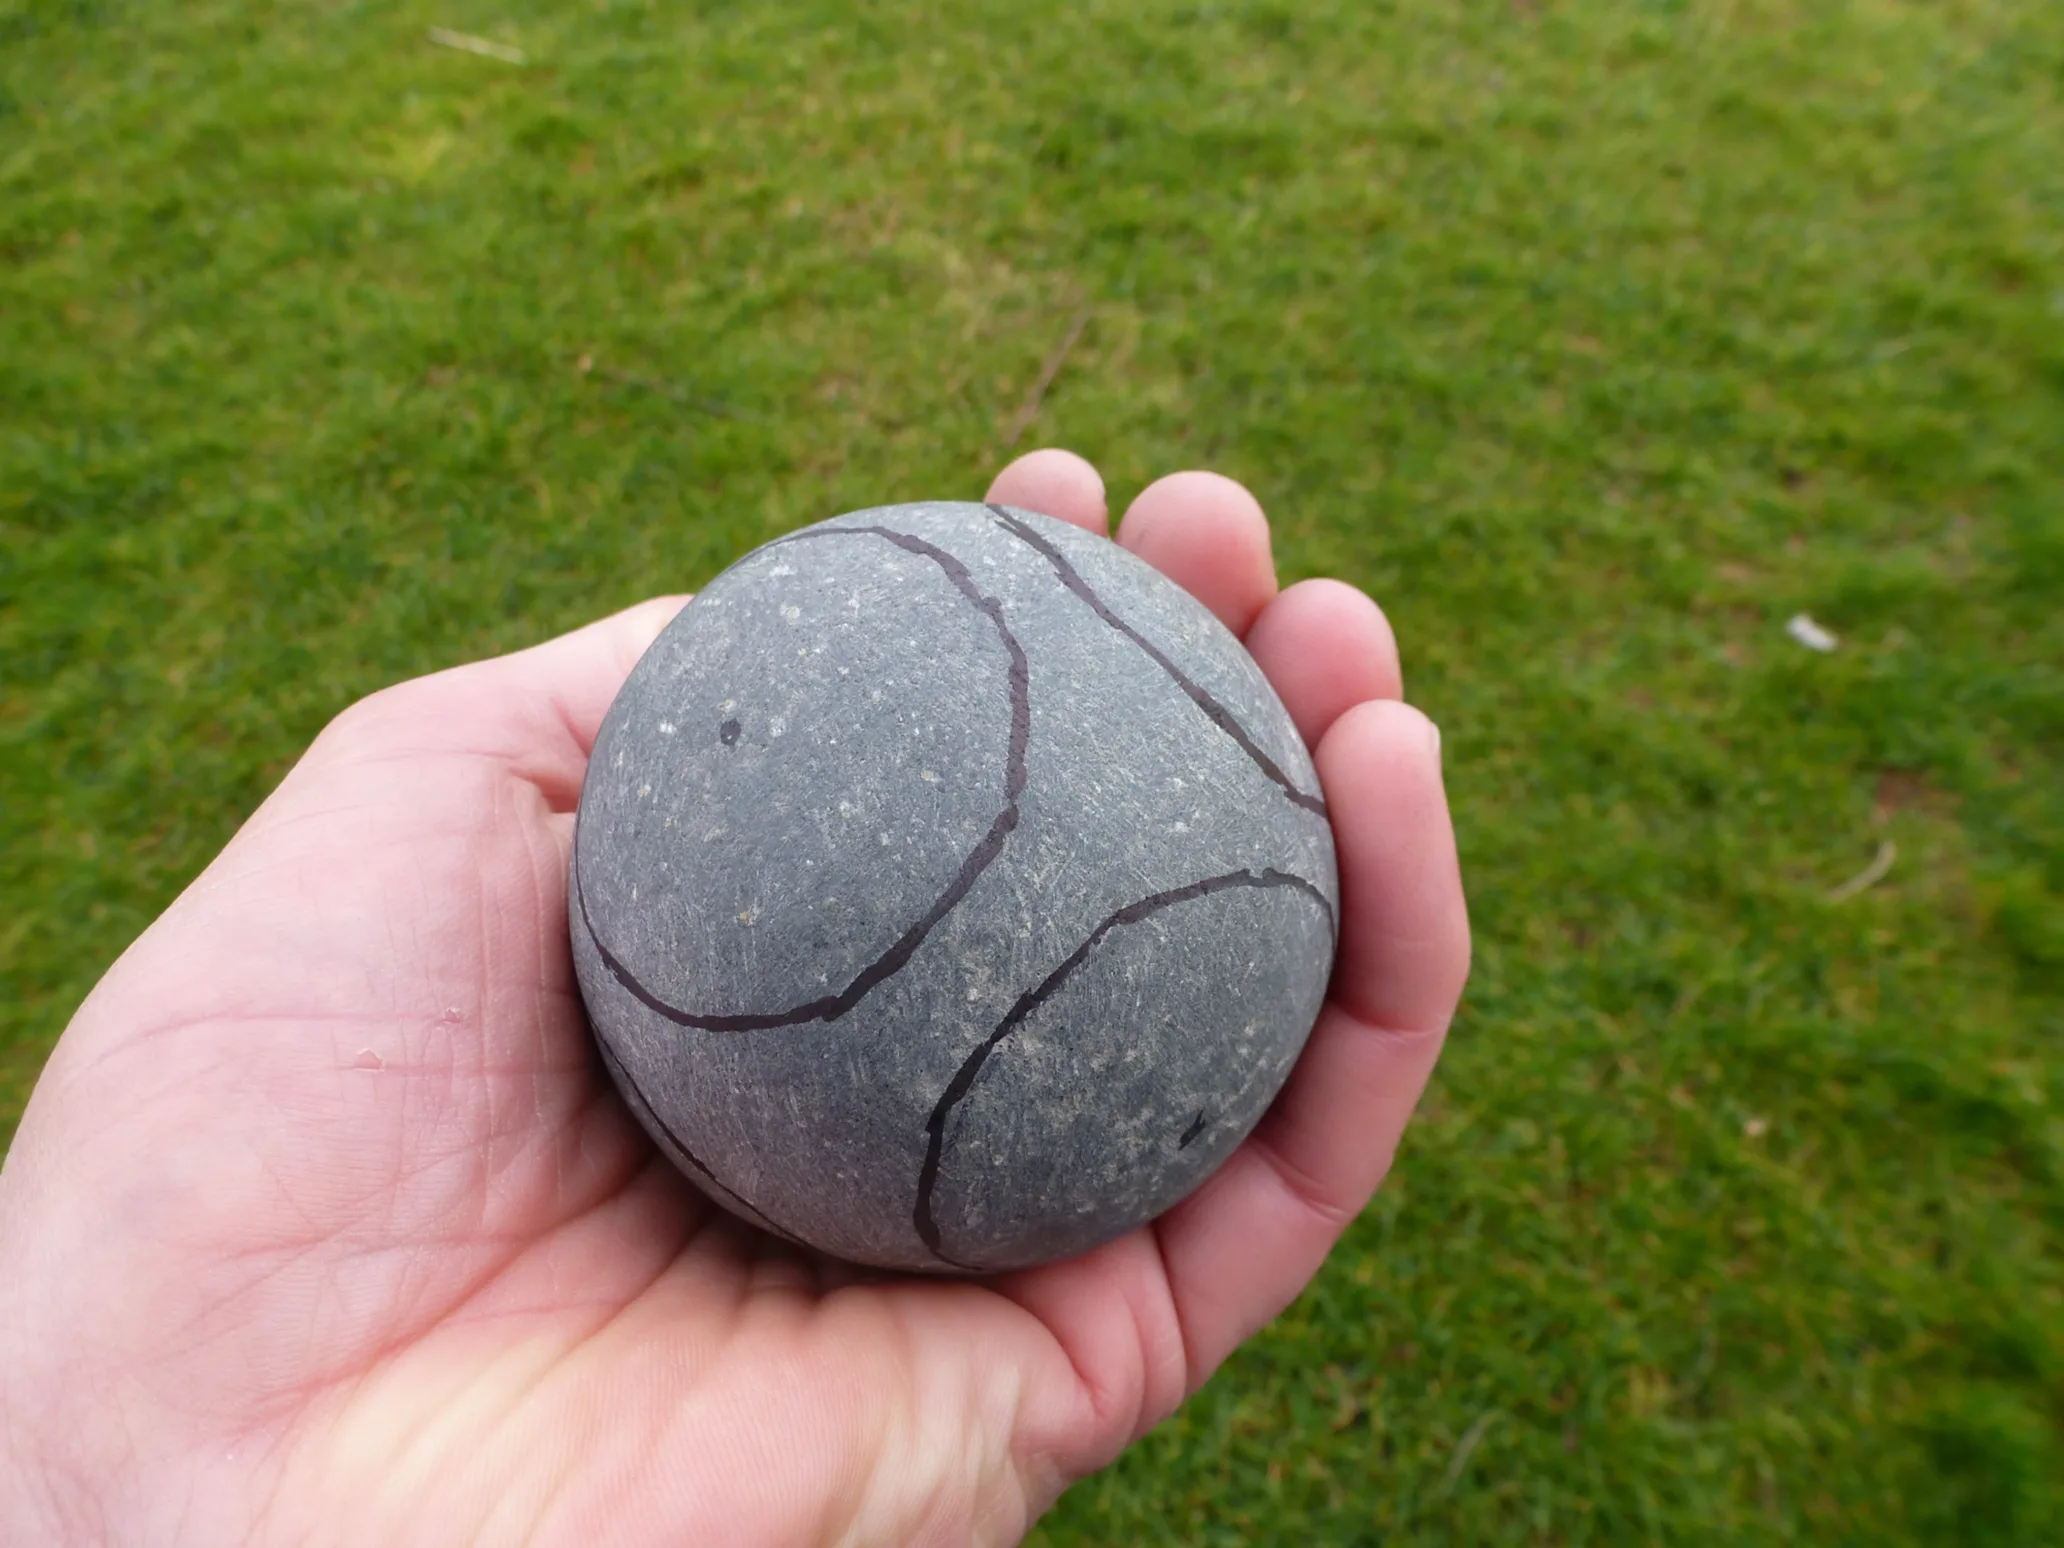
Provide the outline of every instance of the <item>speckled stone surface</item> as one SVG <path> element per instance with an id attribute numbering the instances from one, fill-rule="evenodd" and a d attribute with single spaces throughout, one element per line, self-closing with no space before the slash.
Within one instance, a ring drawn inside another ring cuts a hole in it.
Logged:
<path id="1" fill-rule="evenodd" d="M 1112 543 L 1029 511 L 962 503 L 924 503 L 857 512 L 789 535 L 739 560 L 683 610 L 631 673 L 601 728 L 579 806 L 570 909 L 575 966 L 605 1061 L 640 1120 L 683 1171 L 722 1205 L 766 1228 L 857 1262 L 916 1270 L 999 1270 L 1081 1252 L 1159 1214 L 1200 1183 L 1247 1134 L 1287 1076 L 1317 1014 L 1331 968 L 1338 898 L 1333 846 L 1314 771 L 1292 723 L 1244 649 L 1199 603 Z"/>

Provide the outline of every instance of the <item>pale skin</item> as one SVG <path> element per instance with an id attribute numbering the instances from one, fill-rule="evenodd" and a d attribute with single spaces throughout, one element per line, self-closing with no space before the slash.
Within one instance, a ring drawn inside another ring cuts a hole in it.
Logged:
<path id="1" fill-rule="evenodd" d="M 1201 1190 L 1154 1224 L 1074 1260 L 981 1283 L 866 1276 L 768 1239 L 712 1207 L 657 1155 L 612 1091 L 590 1048 L 567 949 L 565 879 L 574 808 L 589 746 L 615 689 L 682 599 L 658 599 L 532 649 L 399 685 L 340 715 L 208 869 L 118 961 L 75 1015 L 35 1092 L 0 1180 L 0 1541 L 64 1544 L 894 1545 L 1013 1544 L 1070 1482 L 1110 1462 L 1296 1296 L 1383 1177 L 1438 1053 L 1468 972 L 1468 929 L 1433 724 L 1403 702 L 1396 644 L 1378 606 L 1338 581 L 1278 588 L 1261 507 L 1229 479 L 1183 472 L 1146 489 L 1115 539 L 1189 589 L 1246 641 L 1312 748 L 1336 830 L 1342 884 L 1341 945 L 1330 997 L 1292 1079 L 1256 1132 Z M 1007 467 L 986 496 L 1106 531 L 1103 484 L 1081 458 L 1044 450 Z"/>

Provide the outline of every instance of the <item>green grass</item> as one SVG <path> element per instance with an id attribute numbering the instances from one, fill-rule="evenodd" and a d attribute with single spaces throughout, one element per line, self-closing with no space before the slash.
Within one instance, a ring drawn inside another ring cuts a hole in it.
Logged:
<path id="1" fill-rule="evenodd" d="M 1119 501 L 1161 470 L 1202 463 L 1247 479 L 1274 511 L 1287 572 L 1344 574 L 1380 596 L 1405 637 L 1413 694 L 1441 721 L 1481 947 L 1465 1014 L 1396 1176 L 1308 1295 L 1172 1422 L 1043 1525 L 1041 1543 L 2032 1542 L 2064 1538 L 2064 144 L 2064 11 L 2051 0 L 1627 0 L 849 5 L 0 0 L 0 1135 L 74 1005 L 339 707 L 393 678 L 540 637 L 664 586 L 685 586 L 782 528 L 866 502 L 980 492 L 1018 402 L 1081 305 L 1090 319 L 1032 435 L 1098 458 Z M 431 24 L 521 45 L 520 67 L 428 45 Z M 1826 902 L 1889 839 L 1898 860 L 1872 890 Z M 1804 609 L 1843 638 L 1823 657 L 1783 635 Z"/>

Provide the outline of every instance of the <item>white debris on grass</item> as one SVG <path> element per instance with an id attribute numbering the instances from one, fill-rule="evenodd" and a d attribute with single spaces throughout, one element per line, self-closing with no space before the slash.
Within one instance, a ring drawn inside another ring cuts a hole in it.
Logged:
<path id="1" fill-rule="evenodd" d="M 1839 642 L 1838 637 L 1826 629 L 1806 613 L 1799 613 L 1790 618 L 1785 626 L 1786 632 L 1794 641 L 1807 648 L 1822 653 L 1832 652 L 1837 649 Z"/>
<path id="2" fill-rule="evenodd" d="M 1842 903 L 1874 885 L 1888 874 L 1897 856 L 1897 846 L 1890 840 L 1881 841 L 1874 859 L 1863 870 L 1827 893 L 1826 902 L 1833 904 Z"/>
<path id="3" fill-rule="evenodd" d="M 428 40 L 437 45 L 513 64 L 526 63 L 526 55 L 518 48 L 476 36 L 440 27 L 430 27 L 427 34 Z M 588 365 L 584 356 L 583 369 Z"/>

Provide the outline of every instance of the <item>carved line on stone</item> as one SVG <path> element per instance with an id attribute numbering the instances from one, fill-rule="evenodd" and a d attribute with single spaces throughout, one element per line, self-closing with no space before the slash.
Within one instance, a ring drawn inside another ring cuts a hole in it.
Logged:
<path id="1" fill-rule="evenodd" d="M 1318 904 L 1333 927 L 1333 909 L 1321 890 L 1303 877 L 1271 868 L 1261 871 L 1242 870 L 1211 877 L 1152 895 L 1118 909 L 1104 919 L 1078 947 L 1037 986 L 1020 997 L 989 1037 L 966 1058 L 927 1119 L 928 1148 L 920 1170 L 913 1221 L 918 1235 L 935 1256 L 956 1267 L 973 1268 L 941 1250 L 941 1231 L 932 1209 L 943 1157 L 946 1125 L 954 1108 L 968 1095 L 992 1052 L 1051 997 L 1116 927 L 1139 922 L 1171 906 L 1227 890 L 1289 888 L 1302 892 Z"/>
<path id="2" fill-rule="evenodd" d="M 686 1144 L 679 1135 L 658 1113 L 644 1093 L 639 1083 L 598 1030 L 595 1041 L 606 1063 L 616 1078 L 619 1088 L 671 1145 L 680 1160 L 729 1200 L 736 1210 L 748 1216 L 752 1222 L 771 1233 L 803 1246 L 800 1237 L 774 1223 L 761 1211 L 718 1179 L 714 1173 Z"/>
<path id="3" fill-rule="evenodd" d="M 1005 623 L 1000 600 L 982 595 L 965 563 L 922 538 L 876 526 L 808 529 L 781 539 L 781 543 L 851 534 L 875 536 L 936 562 L 951 582 L 993 625 L 1008 654 L 1011 725 L 1005 777 L 1005 805 L 980 843 L 969 853 L 956 876 L 924 916 L 841 991 L 783 1012 L 729 1015 L 694 1013 L 668 1004 L 646 988 L 602 942 L 586 907 L 577 850 L 573 866 L 574 892 L 581 919 L 606 968 L 631 995 L 655 1013 L 681 1026 L 723 1032 L 762 1030 L 840 1018 L 882 982 L 905 966 L 931 931 L 961 902 L 985 869 L 994 862 L 1020 819 L 1020 800 L 1026 787 L 1030 713 L 1029 665 L 1024 650 Z"/>
<path id="4" fill-rule="evenodd" d="M 1268 779 L 1280 787 L 1292 803 L 1323 818 L 1329 814 L 1323 798 L 1300 791 L 1280 766 L 1261 748 L 1222 703 L 1184 673 L 1166 654 L 1120 617 L 1099 596 L 1059 550 L 1045 538 L 999 505 L 986 506 L 1006 529 L 1047 558 L 1065 588 L 1081 599 L 1108 625 L 1131 640 L 1172 679 L 1213 724 L 1233 740 Z"/>

